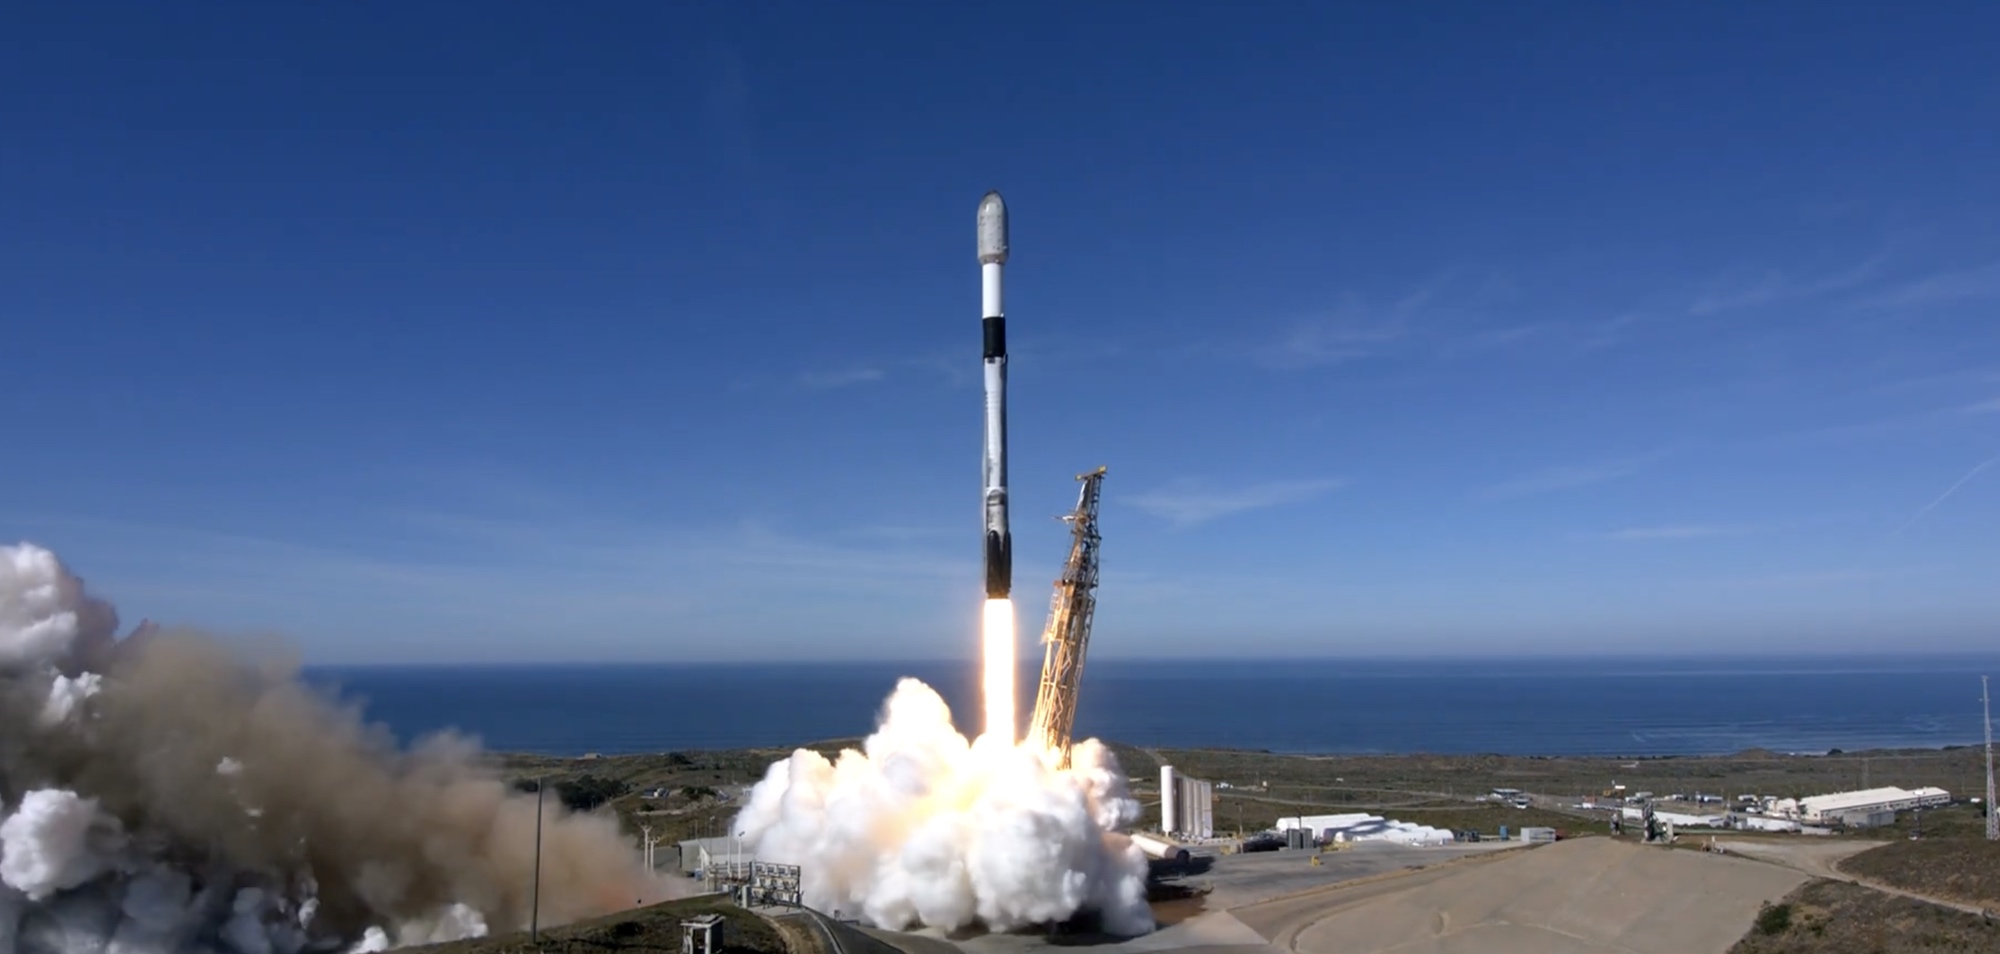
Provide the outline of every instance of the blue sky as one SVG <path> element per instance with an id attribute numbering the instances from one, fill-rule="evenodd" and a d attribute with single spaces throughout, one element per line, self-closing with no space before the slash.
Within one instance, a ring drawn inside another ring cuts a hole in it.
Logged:
<path id="1" fill-rule="evenodd" d="M 999 187 L 1013 210 L 1009 295 L 1017 593 L 1031 637 L 1061 556 L 1075 472 L 1108 464 L 1098 655 L 1140 657 L 1985 649 L 2000 618 L 2000 463 L 2000 372 L 2000 93 L 1989 58 L 2000 15 L 1989 5 L 1686 5 L 1642 11 L 1591 4 L 1008 4 L 203 5 L 15 5 L 0 19 L 0 306 L 10 411 L 0 536 L 51 545 L 127 615 L 284 636 L 322 662 L 964 657 L 972 654 L 980 595 L 977 199 Z"/>

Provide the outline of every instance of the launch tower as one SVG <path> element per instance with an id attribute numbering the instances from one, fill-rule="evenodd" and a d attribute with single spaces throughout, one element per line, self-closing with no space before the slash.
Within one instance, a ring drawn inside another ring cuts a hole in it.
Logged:
<path id="1" fill-rule="evenodd" d="M 1988 685 L 1988 677 L 1982 675 L 1982 703 L 1985 738 L 1986 790 L 1984 807 L 1986 814 L 1985 834 L 1988 841 L 2000 840 L 2000 805 L 1995 805 L 1996 788 L 1992 744 L 1992 726 Z"/>
<path id="2" fill-rule="evenodd" d="M 1099 571 L 1099 545 L 1098 514 L 1101 485 L 1107 468 L 1101 467 L 1076 478 L 1083 483 L 1075 511 L 1061 519 L 1070 524 L 1073 543 L 1062 573 L 1055 584 L 1050 614 L 1043 637 L 1045 656 L 1038 693 L 1029 729 L 1029 740 L 1058 756 L 1058 767 L 1068 767 L 1082 671 L 1094 614 Z"/>

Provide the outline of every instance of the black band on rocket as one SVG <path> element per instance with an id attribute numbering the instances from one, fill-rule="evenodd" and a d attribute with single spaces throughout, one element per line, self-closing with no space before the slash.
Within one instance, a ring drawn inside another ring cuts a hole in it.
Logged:
<path id="1" fill-rule="evenodd" d="M 988 530 L 985 540 L 986 594 L 989 599 L 1003 599 L 1010 597 L 1011 581 L 1011 535 L 1003 536 L 1000 532 Z"/>
<path id="2" fill-rule="evenodd" d="M 985 359 L 1002 358 L 1006 357 L 1005 316 L 990 316 L 982 319 Z"/>

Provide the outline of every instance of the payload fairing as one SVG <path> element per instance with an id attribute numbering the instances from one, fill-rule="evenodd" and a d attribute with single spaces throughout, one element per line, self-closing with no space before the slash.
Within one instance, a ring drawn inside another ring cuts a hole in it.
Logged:
<path id="1" fill-rule="evenodd" d="M 983 461 L 984 537 L 986 595 L 989 600 L 1011 598 L 1011 539 L 1007 501 L 1006 370 L 1007 358 L 1002 273 L 1009 254 L 1007 214 L 1003 199 L 998 191 L 990 191 L 981 199 L 977 217 L 978 251 L 982 274 L 982 309 L 985 430 Z"/>

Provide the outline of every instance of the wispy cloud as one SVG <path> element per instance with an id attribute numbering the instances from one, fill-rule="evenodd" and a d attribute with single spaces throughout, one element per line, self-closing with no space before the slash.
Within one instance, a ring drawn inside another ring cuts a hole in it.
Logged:
<path id="1" fill-rule="evenodd" d="M 1306 501 L 1337 489 L 1345 483 L 1341 479 L 1328 478 L 1270 482 L 1229 489 L 1211 488 L 1197 481 L 1181 480 L 1155 491 L 1125 497 L 1125 501 L 1145 511 L 1168 520 L 1176 527 L 1189 527 L 1237 513 Z"/>
<path id="2" fill-rule="evenodd" d="M 1262 363 L 1277 369 L 1296 370 L 1341 363 L 1378 354 L 1388 345 L 1406 336 L 1406 329 L 1396 322 L 1376 323 L 1362 316 L 1328 319 L 1297 325 L 1280 340 L 1258 350 L 1258 357 Z"/>
<path id="3" fill-rule="evenodd" d="M 1273 342 L 1252 349 L 1256 361 L 1280 370 L 1297 370 L 1336 364 L 1381 354 L 1410 336 L 1416 317 L 1434 304 L 1443 283 L 1434 281 L 1386 305 L 1374 305 L 1351 293 L 1321 316 L 1297 322 Z"/>
<path id="4" fill-rule="evenodd" d="M 891 382 L 901 385 L 916 380 L 958 388 L 976 386 L 982 380 L 977 350 L 954 349 L 854 357 L 839 362 L 834 368 L 817 367 L 801 370 L 789 379 L 765 376 L 739 382 L 739 390 L 788 386 L 815 392 Z M 1119 344 L 1024 336 L 1010 343 L 1010 359 L 1030 361 L 1038 365 L 1104 360 L 1127 355 L 1127 349 Z"/>
<path id="5" fill-rule="evenodd" d="M 1945 568 L 1933 566 L 1882 568 L 1854 567 L 1831 569 L 1780 572 L 1727 579 L 1719 582 L 1727 586 L 1745 588 L 1803 588 L 1870 583 L 1932 575 Z"/>
<path id="6" fill-rule="evenodd" d="M 1631 541 L 1679 540 L 1739 535 L 1751 532 L 1751 528 L 1739 526 L 1717 525 L 1670 525 L 1666 526 L 1629 528 L 1612 532 L 1606 535 L 1609 539 Z"/>
<path id="7" fill-rule="evenodd" d="M 1706 315 L 1729 310 L 1757 307 L 1785 301 L 1813 297 L 1853 288 L 1875 277 L 1886 260 L 1886 255 L 1877 255 L 1847 270 L 1811 277 L 1792 277 L 1773 270 L 1753 279 L 1727 279 L 1714 282 L 1689 305 L 1689 313 L 1696 315 Z"/>
<path id="8" fill-rule="evenodd" d="M 1900 435 L 1929 428 L 1962 426 L 1970 415 L 1981 413 L 1988 409 L 1976 404 L 1940 407 L 1861 422 L 1810 427 L 1786 432 L 1769 434 L 1755 439 L 1756 443 L 1768 445 L 1797 442 L 1807 443 L 1875 439 Z"/>
<path id="9" fill-rule="evenodd" d="M 1931 276 L 1905 285 L 1869 299 L 1864 303 L 1875 307 L 1892 308 L 1922 307 L 1961 301 L 2000 297 L 2000 261 L 1978 267 Z"/>
<path id="10" fill-rule="evenodd" d="M 1589 463 L 1554 466 L 1518 477 L 1485 489 L 1478 496 L 1488 499 L 1496 499 L 1530 495 L 1579 488 L 1632 475 L 1659 459 L 1660 453 L 1645 456 Z"/>
<path id="11" fill-rule="evenodd" d="M 1966 385 L 1983 385 L 2000 383 L 2000 370 L 1986 364 L 1973 367 L 1898 378 L 1873 385 L 1864 389 L 1868 393 L 1893 393 L 1939 389 L 1957 390 Z"/>
<path id="12" fill-rule="evenodd" d="M 833 389 L 880 382 L 887 376 L 882 369 L 874 367 L 855 367 L 831 371 L 811 371 L 800 374 L 797 379 L 800 386 L 810 389 Z"/>
<path id="13" fill-rule="evenodd" d="M 411 525 L 427 527 L 478 552 L 531 554 L 535 563 L 578 568 L 633 579 L 676 579 L 704 587 L 721 582 L 713 571 L 728 566 L 757 571 L 746 578 L 762 583 L 838 584 L 970 573 L 970 562 L 943 558 L 931 548 L 899 544 L 865 545 L 841 544 L 802 536 L 753 520 L 717 527 L 649 527 L 579 518 L 528 521 L 469 517 L 448 513 L 410 513 L 399 518 Z"/>
<path id="14" fill-rule="evenodd" d="M 1583 354 L 1617 344 L 1646 319 L 1633 313 L 1577 320 L 1546 316 L 1536 303 L 1522 301 L 1503 274 L 1469 276 L 1453 272 L 1442 275 L 1389 302 L 1375 302 L 1349 293 L 1322 314 L 1289 325 L 1278 335 L 1252 348 L 1249 354 L 1259 363 L 1278 370 L 1301 370 L 1366 360 L 1406 356 L 1450 358 L 1477 356 L 1502 350 L 1562 354 Z"/>
<path id="15" fill-rule="evenodd" d="M 1642 316 L 1632 313 L 1625 313 L 1600 321 L 1588 323 L 1576 332 L 1575 337 L 1582 349 L 1588 351 L 1597 350 L 1615 345 L 1624 339 L 1632 328 L 1646 321 Z"/>
<path id="16" fill-rule="evenodd" d="M 1508 348 L 1543 347 L 1552 342 L 1566 339 L 1575 333 L 1573 328 L 1545 321 L 1471 330 L 1450 336 L 1439 342 L 1440 351 L 1447 354 L 1474 354 Z"/>
<path id="17" fill-rule="evenodd" d="M 1996 464 L 2000 464 L 2000 456 L 1979 463 L 1937 497 L 1892 532 L 1892 536 L 1899 535 L 1913 526 L 1979 474 Z"/>
<path id="18" fill-rule="evenodd" d="M 1964 406 L 1959 410 L 1963 412 L 1976 414 L 1991 413 L 2000 413 L 2000 398 L 1994 398 Z"/>
<path id="19" fill-rule="evenodd" d="M 839 361 L 830 368 L 823 365 L 803 369 L 789 374 L 757 373 L 745 376 L 732 384 L 737 391 L 824 391 L 895 382 L 900 384 L 915 379 L 940 380 L 949 386 L 964 386 L 978 381 L 978 364 L 976 358 L 968 364 L 962 357 L 954 360 L 941 354 L 907 354 L 900 356 L 879 356 Z"/>
<path id="20" fill-rule="evenodd" d="M 496 626 L 585 625 L 597 619 L 632 625 L 770 593 L 904 596 L 924 589 L 926 580 L 976 577 L 974 562 L 933 545 L 897 540 L 847 543 L 799 535 L 753 521 L 710 526 L 650 526 L 580 515 L 492 516 L 449 511 L 402 511 L 389 515 L 402 532 L 397 540 L 378 540 L 366 549 L 157 525 L 43 515 L 10 522 L 121 552 L 170 554 L 126 575 L 130 582 L 164 591 L 234 590 L 239 604 L 284 607 L 291 616 L 331 598 L 350 605 L 359 593 L 376 609 L 400 608 L 418 615 L 466 617 Z"/>
<path id="21" fill-rule="evenodd" d="M 917 526 L 890 524 L 864 526 L 853 531 L 854 536 L 873 539 L 905 541 L 948 539 L 963 534 L 963 529 L 943 526 Z"/>

